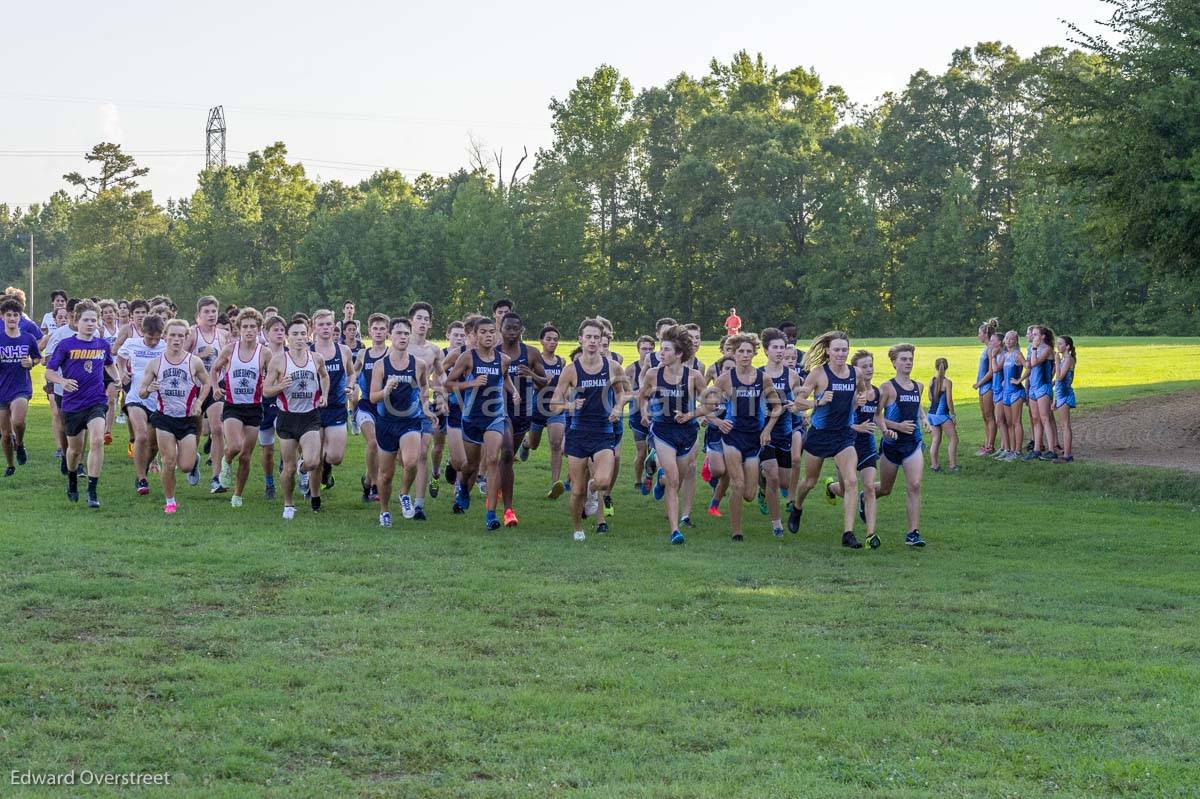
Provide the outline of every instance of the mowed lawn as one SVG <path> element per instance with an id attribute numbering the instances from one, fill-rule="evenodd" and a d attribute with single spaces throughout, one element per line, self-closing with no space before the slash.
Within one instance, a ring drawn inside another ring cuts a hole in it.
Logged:
<path id="1" fill-rule="evenodd" d="M 879 551 L 840 549 L 840 510 L 811 495 L 800 534 L 777 541 L 752 503 L 745 543 L 730 543 L 728 521 L 703 515 L 704 485 L 686 547 L 669 547 L 661 505 L 632 491 L 630 436 L 610 534 L 572 543 L 565 502 L 544 500 L 549 475 L 544 450 L 517 467 L 520 528 L 486 534 L 477 492 L 468 517 L 450 515 L 450 491 L 430 503 L 430 521 L 381 530 L 357 491 L 362 442 L 357 439 L 320 516 L 302 510 L 290 525 L 263 499 L 257 470 L 242 510 L 200 488 L 181 488 L 179 515 L 164 519 L 158 483 L 149 497 L 136 497 L 121 441 L 108 448 L 99 512 L 66 503 L 43 404 L 32 412 L 29 465 L 0 483 L 0 795 L 107 795 L 104 789 L 30 789 L 9 785 L 10 771 L 170 772 L 172 786 L 154 793 L 193 796 L 914 796 L 1195 796 L 1200 782 L 1200 612 L 1199 491 L 1191 475 L 1090 464 L 998 464 L 973 458 L 982 427 L 971 391 L 979 347 L 966 340 L 917 340 L 917 377 L 925 383 L 939 354 L 951 361 L 964 437 L 961 476 L 927 474 L 922 529 L 929 547 L 905 550 L 902 493 L 881 502 Z M 1083 339 L 1077 381 L 1081 409 L 1143 394 L 1200 385 L 1200 339 Z M 887 379 L 886 342 L 870 341 Z"/>

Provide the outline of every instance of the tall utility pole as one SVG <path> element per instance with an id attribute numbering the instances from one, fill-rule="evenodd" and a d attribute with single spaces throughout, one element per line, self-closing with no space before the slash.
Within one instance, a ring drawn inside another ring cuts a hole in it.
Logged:
<path id="1" fill-rule="evenodd" d="M 206 132 L 206 169 L 223 168 L 226 164 L 226 127 L 223 106 L 216 106 L 209 110 Z"/>

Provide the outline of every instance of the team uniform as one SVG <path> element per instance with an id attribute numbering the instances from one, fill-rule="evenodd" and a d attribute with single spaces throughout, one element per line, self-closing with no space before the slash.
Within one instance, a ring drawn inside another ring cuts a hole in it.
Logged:
<path id="1" fill-rule="evenodd" d="M 565 365 L 564 359 L 556 354 L 554 364 L 547 363 L 543 360 L 543 368 L 549 381 L 546 387 L 538 394 L 533 406 L 533 411 L 530 423 L 532 431 L 538 432 L 553 424 L 565 424 L 567 414 L 565 410 L 553 414 L 549 408 L 549 401 L 553 396 Z"/>
<path id="2" fill-rule="evenodd" d="M 1015 385 L 1011 382 L 1020 378 L 1023 370 L 1017 359 L 1017 354 L 1015 350 L 1007 353 L 1003 356 L 1002 377 L 1002 384 L 1004 391 L 1002 402 L 1006 407 L 1026 399 L 1026 392 L 1024 387 L 1020 385 Z"/>
<path id="3" fill-rule="evenodd" d="M 630 401 L 629 428 L 633 433 L 635 441 L 640 442 L 646 440 L 649 434 L 648 428 L 643 426 L 636 399 Z M 633 364 L 633 375 L 631 381 L 631 392 L 635 398 L 640 390 L 643 371 L 640 359 Z M 652 364 L 647 368 L 654 368 L 659 365 L 656 353 L 650 353 L 649 360 Z"/>
<path id="4" fill-rule="evenodd" d="M 988 348 L 985 346 L 982 351 L 979 360 L 977 372 L 976 383 L 983 381 L 984 375 L 990 371 L 990 358 L 988 354 Z M 982 382 L 978 390 L 980 396 L 988 395 L 993 393 L 993 381 Z"/>
<path id="5" fill-rule="evenodd" d="M 166 350 L 166 342 L 161 336 L 154 346 L 146 345 L 143 335 L 129 335 L 118 351 L 118 356 L 124 359 L 129 366 L 130 382 L 126 385 L 124 393 L 125 401 L 121 409 L 126 415 L 130 406 L 141 407 L 149 417 L 157 402 L 152 398 L 142 399 L 135 388 L 140 386 L 146 369 L 156 358 L 164 354 Z"/>
<path id="6" fill-rule="evenodd" d="M 320 395 L 320 384 L 315 363 L 315 356 L 310 352 L 306 352 L 307 360 L 305 364 L 297 364 L 293 359 L 290 352 L 285 350 L 284 373 L 291 378 L 292 383 L 277 395 L 278 408 L 276 422 L 276 430 L 280 438 L 299 441 L 308 432 L 319 432 L 321 428 L 321 416 L 318 410 Z"/>
<path id="7" fill-rule="evenodd" d="M 262 423 L 264 414 L 262 384 L 265 375 L 261 365 L 262 344 L 257 344 L 247 359 L 241 356 L 241 340 L 239 339 L 234 345 L 223 379 L 224 404 L 220 420 L 235 419 L 247 427 L 258 428 Z"/>
<path id="8" fill-rule="evenodd" d="M 827 389 L 833 393 L 831 402 L 816 407 L 812 413 L 809 432 L 804 441 L 804 451 L 818 458 L 831 458 L 855 444 L 855 432 L 849 425 L 854 406 L 857 376 L 855 367 L 848 366 L 849 374 L 844 379 L 835 375 L 827 363 L 820 368 L 824 369 L 828 384 Z"/>
<path id="9" fill-rule="evenodd" d="M 339 427 L 347 425 L 346 391 L 346 371 L 342 356 L 341 346 L 335 342 L 332 356 L 325 357 L 325 365 L 329 380 L 329 394 L 326 406 L 319 409 L 320 423 L 321 428 Z M 311 345 L 309 349 L 315 352 L 315 345 Z"/>
<path id="10" fill-rule="evenodd" d="M 884 438 L 880 452 L 885 459 L 898 466 L 906 459 L 922 448 L 922 435 L 919 423 L 922 385 L 914 381 L 911 389 L 903 389 L 894 378 L 890 380 L 896 395 L 895 400 L 885 408 L 884 415 L 889 422 L 914 422 L 913 432 L 907 433 L 898 432 L 895 439 Z"/>
<path id="11" fill-rule="evenodd" d="M 799 411 L 786 411 L 790 417 L 793 434 L 798 433 L 803 437 L 806 433 L 807 419 L 803 410 Z M 802 386 L 808 375 L 808 371 L 797 367 L 791 367 L 797 376 L 797 382 Z"/>
<path id="12" fill-rule="evenodd" d="M 725 418 L 733 422 L 733 426 L 728 433 L 722 434 L 723 448 L 733 447 L 739 451 L 744 461 L 759 458 L 761 449 L 759 438 L 765 422 L 765 412 L 763 400 L 766 379 L 761 368 L 756 369 L 756 374 L 752 383 L 743 383 L 738 379 L 736 367 L 729 370 L 732 395 L 727 401 Z"/>
<path id="13" fill-rule="evenodd" d="M 706 453 L 714 453 L 719 454 L 723 453 L 723 440 L 721 432 L 716 425 L 710 424 L 705 428 L 704 439 L 704 449 Z M 719 361 L 714 369 L 714 382 L 719 378 L 722 372 L 722 361 Z"/>
<path id="14" fill-rule="evenodd" d="M 876 445 L 874 433 L 855 431 L 854 446 L 856 451 L 858 471 L 877 466 L 879 455 Z M 872 386 L 870 395 L 865 402 L 857 405 L 854 412 L 854 424 L 862 424 L 873 421 L 876 415 L 880 398 L 880 392 L 878 388 Z"/>
<path id="15" fill-rule="evenodd" d="M 525 343 L 519 342 L 519 356 L 510 359 L 508 374 L 520 398 L 520 403 L 515 405 L 511 396 L 505 396 L 506 412 L 511 426 L 513 451 L 523 442 L 526 433 L 531 428 L 534 394 L 534 385 L 531 379 L 521 377 L 518 373 L 520 365 L 530 366 L 530 350 Z"/>
<path id="16" fill-rule="evenodd" d="M 766 461 L 774 460 L 780 469 L 790 469 L 793 463 L 792 450 L 793 414 L 785 409 L 778 417 L 772 431 L 770 443 L 761 451 L 761 460 Z M 791 383 L 791 369 L 784 366 L 780 375 L 770 378 L 775 391 L 784 406 L 790 405 L 794 398 Z"/>
<path id="17" fill-rule="evenodd" d="M 70 392 L 64 392 L 59 399 L 64 431 L 69 438 L 81 434 L 92 419 L 104 419 L 107 412 L 107 398 L 104 386 L 103 374 L 113 362 L 111 351 L 103 339 L 97 336 L 87 341 L 73 335 L 59 340 L 46 368 L 58 371 L 64 379 L 76 380 L 77 390 Z"/>
<path id="18" fill-rule="evenodd" d="M 617 445 L 613 424 L 609 419 L 615 395 L 611 385 L 611 361 L 603 357 L 599 373 L 587 373 L 579 359 L 572 361 L 576 372 L 576 400 L 582 398 L 584 402 L 569 415 L 565 432 L 564 453 L 570 457 L 586 459 L 604 450 L 615 450 Z"/>
<path id="19" fill-rule="evenodd" d="M 1050 395 L 1052 391 L 1052 368 L 1053 358 L 1048 358 L 1036 366 L 1032 366 L 1033 359 L 1038 353 L 1032 345 L 1028 349 L 1027 362 L 1030 364 L 1028 398 L 1030 402 L 1035 402 L 1041 398 Z"/>
<path id="20" fill-rule="evenodd" d="M 211 339 L 206 339 L 202 331 L 198 326 L 194 326 L 194 342 L 191 354 L 200 357 L 206 371 L 210 373 L 219 354 L 220 346 L 220 331 L 215 328 Z M 209 408 L 217 402 L 211 393 L 204 399 L 201 410 L 201 414 L 205 414 Z M 207 347 L 211 351 L 208 356 L 200 356 L 199 350 L 203 347 Z"/>
<path id="21" fill-rule="evenodd" d="M 465 383 L 482 376 L 486 378 L 486 386 L 468 388 L 462 400 L 462 433 L 464 440 L 473 444 L 482 444 L 485 432 L 492 431 L 503 434 L 506 424 L 504 389 L 504 374 L 502 370 L 502 355 L 497 348 L 491 361 L 483 361 L 476 350 L 469 350 L 458 357 L 470 356 L 471 368 L 461 378 Z"/>
<path id="22" fill-rule="evenodd" d="M 159 385 L 156 406 L 150 417 L 150 423 L 158 431 L 169 433 L 178 441 L 190 436 L 198 436 L 198 420 L 196 416 L 195 404 L 202 387 L 195 381 L 191 366 L 191 353 L 185 353 L 182 361 L 177 364 L 170 361 L 165 351 L 160 358 L 156 379 Z"/>
<path id="23" fill-rule="evenodd" d="M 356 422 L 360 428 L 365 424 L 375 424 L 377 420 L 377 405 L 369 401 L 370 387 L 373 371 L 377 363 L 388 357 L 389 351 L 386 347 L 383 354 L 376 356 L 372 355 L 368 347 L 363 356 L 363 367 L 357 378 L 361 398 L 356 410 Z"/>
<path id="24" fill-rule="evenodd" d="M 383 368 L 383 383 L 385 387 L 390 378 L 397 377 L 400 382 L 375 406 L 374 413 L 376 426 L 375 433 L 379 450 L 392 454 L 398 451 L 400 442 L 404 435 L 422 432 L 422 419 L 427 419 L 421 407 L 417 377 L 417 359 L 410 354 L 406 354 L 407 363 L 402 367 L 394 367 L 389 356 L 385 355 L 375 361 L 375 368 Z"/>
<path id="25" fill-rule="evenodd" d="M 691 368 L 684 368 L 678 384 L 667 383 L 663 368 L 658 371 L 655 390 L 650 400 L 651 422 L 648 432 L 656 446 L 664 444 L 674 450 L 680 459 L 690 453 L 696 442 L 699 429 L 698 422 L 694 419 L 681 424 L 674 419 L 678 413 L 693 413 L 696 402 L 691 385 Z"/>
<path id="26" fill-rule="evenodd" d="M 21 399 L 30 400 L 32 396 L 32 385 L 30 370 L 21 365 L 21 361 L 27 357 L 35 361 L 41 357 L 38 347 L 39 338 L 20 330 L 16 336 L 9 336 L 0 325 L 0 411 L 7 411 L 12 403 Z"/>
<path id="27" fill-rule="evenodd" d="M 1076 406 L 1076 399 L 1073 387 L 1074 367 L 1072 366 L 1064 375 L 1061 379 L 1055 379 L 1053 385 L 1053 405 L 1055 409 L 1065 406 L 1074 409 Z"/>
<path id="28" fill-rule="evenodd" d="M 944 389 L 939 394 L 936 403 L 931 400 L 927 418 L 930 425 L 936 427 L 940 426 L 952 418 L 949 412 L 947 394 Z"/>

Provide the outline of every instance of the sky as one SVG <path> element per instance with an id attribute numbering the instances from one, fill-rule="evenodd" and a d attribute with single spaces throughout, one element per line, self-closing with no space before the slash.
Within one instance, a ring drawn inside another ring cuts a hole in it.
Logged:
<path id="1" fill-rule="evenodd" d="M 663 83 L 682 72 L 702 76 L 713 58 L 727 62 L 738 49 L 760 54 L 782 71 L 798 66 L 814 69 L 826 84 L 839 84 L 858 103 L 869 103 L 887 91 L 900 91 L 915 70 L 942 71 L 955 49 L 998 39 L 1027 57 L 1046 45 L 1067 45 L 1065 19 L 1095 31 L 1094 20 L 1107 16 L 1102 0 L 1008 0 L 1002 3 L 965 3 L 960 0 L 859 0 L 855 3 L 761 0 L 754 3 L 609 0 L 599 5 L 529 0 L 520 4 L 466 0 L 436 3 L 267 1 L 115 2 L 100 5 L 70 2 L 10 4 L 5 13 L 5 38 L 0 64 L 0 203 L 25 206 L 66 187 L 61 174 L 86 168 L 81 155 L 99 141 L 116 141 L 152 171 L 141 182 L 159 201 L 190 195 L 203 165 L 207 108 L 224 106 L 230 163 L 280 140 L 313 177 L 355 183 L 381 167 L 443 175 L 467 164 L 472 138 L 513 165 L 525 146 L 531 155 L 552 142 L 548 104 L 604 62 L 615 67 L 638 89 Z"/>

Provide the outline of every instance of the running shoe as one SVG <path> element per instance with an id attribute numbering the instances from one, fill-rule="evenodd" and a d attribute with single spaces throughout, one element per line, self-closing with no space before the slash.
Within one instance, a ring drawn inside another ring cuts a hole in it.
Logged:
<path id="1" fill-rule="evenodd" d="M 1055 459 L 1054 463 L 1064 464 L 1073 463 L 1074 459 L 1073 456 L 1060 456 Z"/>
<path id="2" fill-rule="evenodd" d="M 205 441 L 202 449 L 204 454 L 206 455 L 210 454 L 211 450 L 212 439 L 210 435 Z"/>
<path id="3" fill-rule="evenodd" d="M 509 508 L 504 511 L 503 518 L 503 524 L 505 528 L 518 527 L 518 519 L 513 508 Z"/>
<path id="4" fill-rule="evenodd" d="M 984 446 L 979 448 L 975 454 L 980 457 L 990 456 L 995 454 L 995 449 L 991 447 Z"/>
<path id="5" fill-rule="evenodd" d="M 660 468 L 657 473 L 653 489 L 653 495 L 655 500 L 662 500 L 665 494 L 665 486 L 662 479 L 665 474 L 665 469 Z"/>
<path id="6" fill-rule="evenodd" d="M 485 517 L 485 528 L 489 531 L 493 531 L 498 529 L 502 526 L 500 520 L 498 519 L 494 510 L 487 510 Z"/>
<path id="7" fill-rule="evenodd" d="M 333 473 L 333 465 L 324 461 L 322 469 L 322 485 L 324 489 L 332 489 L 336 483 Z"/>
<path id="8" fill-rule="evenodd" d="M 276 495 L 276 490 L 274 482 L 266 482 L 264 486 L 264 497 L 269 500 L 275 499 Z"/>
<path id="9" fill-rule="evenodd" d="M 106 432 L 104 435 L 104 445 L 107 446 L 111 445 L 113 440 L 112 436 L 110 432 Z"/>
<path id="10" fill-rule="evenodd" d="M 1057 456 L 1053 451 L 1048 450 L 1043 452 L 1041 456 L 1041 460 L 1044 461 L 1051 462 L 1055 460 Z"/>
<path id="11" fill-rule="evenodd" d="M 587 518 L 595 515 L 599 508 L 599 498 L 596 492 L 592 491 L 588 491 L 584 505 L 584 514 Z"/>
<path id="12" fill-rule="evenodd" d="M 650 478 L 645 478 L 638 481 L 635 481 L 634 486 L 643 496 L 648 496 L 651 492 L 654 481 Z"/>
<path id="13" fill-rule="evenodd" d="M 694 529 L 695 525 L 691 520 L 689 515 L 684 515 L 680 520 L 680 527 L 685 527 Z"/>
<path id="14" fill-rule="evenodd" d="M 612 499 L 610 495 L 605 495 L 603 499 L 604 511 L 604 517 L 611 517 L 615 515 L 615 508 Z"/>
<path id="15" fill-rule="evenodd" d="M 578 530 L 573 533 L 573 540 L 576 542 L 580 542 L 585 541 L 586 537 L 585 531 Z"/>
<path id="16" fill-rule="evenodd" d="M 435 499 L 438 497 L 440 490 L 440 477 L 435 473 L 429 482 L 428 489 L 429 496 Z"/>
<path id="17" fill-rule="evenodd" d="M 530 455 L 530 450 L 523 440 L 518 449 L 518 457 L 521 462 L 526 462 Z"/>
<path id="18" fill-rule="evenodd" d="M 459 509 L 455 512 L 462 513 L 469 510 L 471 499 L 470 492 L 459 484 L 456 488 L 456 507 Z"/>
<path id="19" fill-rule="evenodd" d="M 226 492 L 228 489 L 223 485 L 218 477 L 213 477 L 210 482 L 210 493 L 215 494 Z"/>
<path id="20" fill-rule="evenodd" d="M 413 520 L 422 521 L 429 520 L 425 513 L 423 507 L 415 507 L 414 510 Z"/>
<path id="21" fill-rule="evenodd" d="M 367 484 L 365 475 L 360 477 L 360 483 L 362 494 L 362 500 L 365 504 L 371 502 L 370 491 L 370 486 Z"/>
<path id="22" fill-rule="evenodd" d="M 824 482 L 824 491 L 826 502 L 831 505 L 835 505 L 837 500 L 836 495 L 832 492 L 831 487 L 833 483 L 838 481 L 832 477 L 827 477 Z"/>
<path id="23" fill-rule="evenodd" d="M 744 541 L 744 537 L 742 533 L 733 533 L 731 537 L 732 541 L 736 542 L 740 542 Z"/>
<path id="24" fill-rule="evenodd" d="M 931 472 L 940 473 L 942 470 L 940 466 L 931 466 L 930 469 Z"/>
<path id="25" fill-rule="evenodd" d="M 310 480 L 309 473 L 305 470 L 301 470 L 299 473 L 299 486 L 302 493 L 306 498 L 309 496 Z"/>
<path id="26" fill-rule="evenodd" d="M 243 502 L 242 497 L 235 494 L 231 496 L 230 504 L 232 508 L 240 508 L 243 506 Z"/>
<path id="27" fill-rule="evenodd" d="M 67 492 L 67 497 L 70 502 L 78 502 L 79 496 L 78 490 L 68 487 Z"/>
<path id="28" fill-rule="evenodd" d="M 877 534 L 872 533 L 868 534 L 867 543 L 871 549 L 876 549 L 881 546 L 881 542 Z"/>
<path id="29" fill-rule="evenodd" d="M 7 466 L 5 470 L 4 477 L 10 477 L 16 474 L 16 470 L 15 466 Z"/>
<path id="30" fill-rule="evenodd" d="M 842 542 L 842 546 L 847 548 L 860 549 L 864 546 L 862 543 L 858 541 L 856 537 L 852 531 L 848 531 L 843 533 Z"/>
<path id="31" fill-rule="evenodd" d="M 127 458 L 134 458 L 134 444 L 132 441 L 127 443 Z"/>
<path id="32" fill-rule="evenodd" d="M 1027 462 L 1041 459 L 1042 455 L 1040 451 L 1030 449 L 1025 455 L 1021 457 L 1021 460 Z"/>
<path id="33" fill-rule="evenodd" d="M 707 512 L 711 516 L 718 517 L 722 517 L 722 514 L 719 508 L 719 502 L 715 497 L 710 503 Z"/>
<path id="34" fill-rule="evenodd" d="M 233 478 L 231 464 L 227 461 L 223 460 L 218 479 L 221 486 L 227 489 L 233 486 Z"/>
<path id="35" fill-rule="evenodd" d="M 602 520 L 601 522 L 597 523 L 595 531 L 598 534 L 606 534 L 609 530 L 608 524 Z"/>
<path id="36" fill-rule="evenodd" d="M 558 498 L 564 493 L 565 489 L 564 483 L 560 480 L 555 482 L 550 488 L 546 496 L 547 499 L 553 500 Z"/>
<path id="37" fill-rule="evenodd" d="M 294 517 L 296 512 L 296 507 L 289 505 L 284 505 L 282 512 L 282 519 L 291 521 Z"/>
<path id="38" fill-rule="evenodd" d="M 144 479 L 136 479 L 136 491 L 138 495 L 148 495 L 150 491 L 148 480 Z"/>
<path id="39" fill-rule="evenodd" d="M 379 524 L 381 527 L 388 528 L 392 527 L 392 518 L 390 512 L 381 512 L 379 516 Z"/>
<path id="40" fill-rule="evenodd" d="M 322 506 L 322 498 L 318 495 L 310 498 L 310 505 L 312 512 L 316 513 L 321 512 Z"/>
<path id="41" fill-rule="evenodd" d="M 652 478 L 659 469 L 657 461 L 656 453 L 654 449 L 649 449 L 644 463 L 643 478 Z"/>
<path id="42" fill-rule="evenodd" d="M 760 488 L 757 495 L 757 502 L 761 515 L 767 515 L 769 511 L 766 500 L 766 495 L 764 490 Z"/>
<path id="43" fill-rule="evenodd" d="M 670 537 L 670 544 L 675 545 L 681 545 L 685 543 L 685 538 L 683 534 L 680 530 L 676 529 L 672 533 Z"/>
<path id="44" fill-rule="evenodd" d="M 412 519 L 414 514 L 414 506 L 411 497 L 406 494 L 400 497 L 400 501 L 403 519 Z"/>
<path id="45" fill-rule="evenodd" d="M 27 462 L 27 451 L 23 444 L 16 447 L 16 459 L 17 465 L 24 466 Z"/>
<path id="46" fill-rule="evenodd" d="M 482 475 L 477 478 L 477 483 L 478 489 L 480 494 L 486 496 L 487 492 L 487 477 Z"/>
<path id="47" fill-rule="evenodd" d="M 87 506 L 92 509 L 97 509 L 101 507 L 101 505 L 96 494 L 89 491 L 87 495 Z"/>
<path id="48" fill-rule="evenodd" d="M 125 425 L 127 422 L 127 417 L 123 414 L 119 414 L 114 418 L 114 423 L 118 425 Z"/>
<path id="49" fill-rule="evenodd" d="M 792 534 L 797 534 L 799 530 L 803 510 L 802 506 L 797 506 L 790 502 L 788 502 L 788 516 L 787 527 Z"/>
<path id="50" fill-rule="evenodd" d="M 782 539 L 784 535 L 784 531 L 782 525 L 778 526 L 773 526 L 772 532 L 774 537 L 778 539 Z"/>
<path id="51" fill-rule="evenodd" d="M 176 502 L 169 502 L 164 505 L 164 514 L 170 515 L 176 513 L 178 508 Z"/>
<path id="52" fill-rule="evenodd" d="M 948 473 L 952 474 L 956 474 L 961 473 L 962 469 L 961 470 L 961 465 L 956 465 L 949 468 Z"/>
<path id="53" fill-rule="evenodd" d="M 916 547 L 924 547 L 926 543 L 921 536 L 919 530 L 913 530 L 906 534 L 905 541 L 905 545 Z"/>
<path id="54" fill-rule="evenodd" d="M 702 466 L 701 474 L 701 478 L 704 482 L 709 483 L 711 482 L 712 476 L 708 461 L 706 458 Z"/>
<path id="55" fill-rule="evenodd" d="M 199 472 L 199 461 L 198 458 L 192 469 L 187 473 L 187 481 L 188 485 L 194 487 L 198 485 L 200 477 Z"/>

